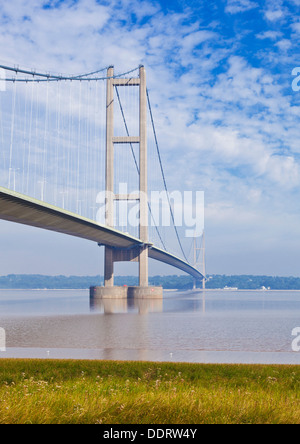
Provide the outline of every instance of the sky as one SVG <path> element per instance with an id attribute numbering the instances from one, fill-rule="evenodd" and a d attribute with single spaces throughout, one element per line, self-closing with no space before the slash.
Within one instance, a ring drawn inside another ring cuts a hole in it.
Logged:
<path id="1" fill-rule="evenodd" d="M 13 0 L 0 3 L 0 19 L 1 63 L 54 73 L 75 74 L 93 71 L 113 64 L 117 72 L 124 72 L 141 64 L 145 66 L 160 148 L 169 190 L 205 191 L 206 270 L 208 274 L 256 274 L 300 276 L 300 167 L 299 126 L 300 92 L 292 84 L 297 86 L 296 69 L 299 65 L 300 0 L 265 0 L 155 1 L 117 0 L 106 1 L 84 0 L 64 1 Z M 102 253 L 94 243 L 2 221 L 0 225 L 0 258 L 1 274 L 18 273 L 84 275 L 102 274 Z M 151 262 L 150 274 L 178 274 L 177 270 Z M 120 274 L 133 272 L 135 264 L 117 264 L 117 270 Z"/>

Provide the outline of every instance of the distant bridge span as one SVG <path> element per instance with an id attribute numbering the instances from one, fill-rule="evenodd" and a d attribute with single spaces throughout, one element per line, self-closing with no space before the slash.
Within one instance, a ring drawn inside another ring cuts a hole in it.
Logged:
<path id="1" fill-rule="evenodd" d="M 96 242 L 102 245 L 119 249 L 130 250 L 136 247 L 140 247 L 144 244 L 141 240 L 104 225 L 99 224 L 91 220 L 24 195 L 4 188 L 0 186 L 0 219 L 27 225 L 57 232 Z M 149 257 L 172 266 L 190 275 L 196 279 L 202 280 L 203 276 L 199 271 L 188 263 L 177 257 L 150 244 L 149 253 Z"/>

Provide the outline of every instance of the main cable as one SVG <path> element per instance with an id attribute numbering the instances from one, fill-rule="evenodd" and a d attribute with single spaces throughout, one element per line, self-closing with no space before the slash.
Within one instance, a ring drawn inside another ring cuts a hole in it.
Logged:
<path id="1" fill-rule="evenodd" d="M 4 81 L 15 82 L 33 82 L 40 83 L 38 82 L 61 81 L 90 81 L 105 80 L 113 78 L 117 78 L 125 76 L 139 69 L 139 66 L 133 69 L 123 73 L 114 75 L 109 77 L 108 76 L 100 77 L 88 77 L 104 71 L 108 69 L 108 67 L 93 72 L 75 76 L 68 76 L 48 74 L 40 73 L 35 71 L 31 71 L 20 69 L 16 67 L 11 67 L 3 65 L 0 65 L 0 69 L 15 72 L 16 76 L 19 73 L 29 75 L 33 77 L 42 77 L 40 78 L 8 78 Z"/>
<path id="2" fill-rule="evenodd" d="M 128 137 L 130 136 L 123 108 L 121 102 L 119 94 L 118 89 L 119 88 L 115 87 L 120 108 L 125 128 Z M 151 207 L 148 200 L 148 207 L 152 220 L 153 220 L 156 231 L 162 244 L 164 249 L 166 250 L 166 247 L 163 241 L 160 233 L 157 226 L 152 212 Z M 130 143 L 131 151 L 134 161 L 137 171 L 138 175 L 140 175 L 140 172 L 138 164 L 133 148 L 132 143 Z"/>
<path id="3" fill-rule="evenodd" d="M 161 171 L 165 190 L 167 195 L 170 212 L 177 239 L 182 253 L 187 263 L 188 262 L 189 263 L 181 243 L 179 235 L 175 222 L 174 214 L 172 209 L 168 190 L 167 186 L 161 158 L 158 142 L 155 127 L 154 122 L 150 100 L 149 96 L 148 89 L 146 89 L 147 96 L 147 100 L 150 114 L 153 132 L 159 161 Z"/>

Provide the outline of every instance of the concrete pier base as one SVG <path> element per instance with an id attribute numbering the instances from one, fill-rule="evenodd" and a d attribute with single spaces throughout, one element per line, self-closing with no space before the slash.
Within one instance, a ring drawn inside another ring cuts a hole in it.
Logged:
<path id="1" fill-rule="evenodd" d="M 121 286 L 104 287 L 96 286 L 92 286 L 94 287 L 90 287 L 90 299 L 127 299 L 127 288 L 129 287 Z"/>
<path id="2" fill-rule="evenodd" d="M 128 298 L 143 299 L 162 299 L 163 297 L 163 287 L 145 286 L 146 287 L 138 286 L 132 286 L 128 287 Z"/>
<path id="3" fill-rule="evenodd" d="M 105 299 L 161 299 L 163 298 L 163 287 L 145 286 L 146 287 L 136 286 L 129 286 L 131 287 L 124 286 L 102 287 L 98 286 L 90 287 L 90 300 Z"/>

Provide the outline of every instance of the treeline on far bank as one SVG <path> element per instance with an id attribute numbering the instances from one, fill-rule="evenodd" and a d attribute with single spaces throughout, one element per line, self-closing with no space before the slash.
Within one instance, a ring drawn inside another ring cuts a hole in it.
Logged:
<path id="1" fill-rule="evenodd" d="M 0 276 L 0 288 L 5 289 L 85 289 L 95 285 L 103 285 L 103 276 L 64 276 L 28 275 L 19 275 L 11 274 L 6 276 Z M 300 277 L 255 276 L 249 275 L 235 275 L 231 276 L 221 275 L 208 275 L 206 282 L 206 289 L 234 288 L 241 289 L 260 289 L 283 290 L 300 290 Z M 187 275 L 171 275 L 167 276 L 153 276 L 149 278 L 149 285 L 162 286 L 166 289 L 172 289 L 187 290 L 193 288 L 193 278 Z M 138 285 L 138 279 L 134 276 L 115 276 L 115 285 L 124 285 L 133 286 Z M 197 286 L 201 287 L 203 282 L 198 282 Z"/>

